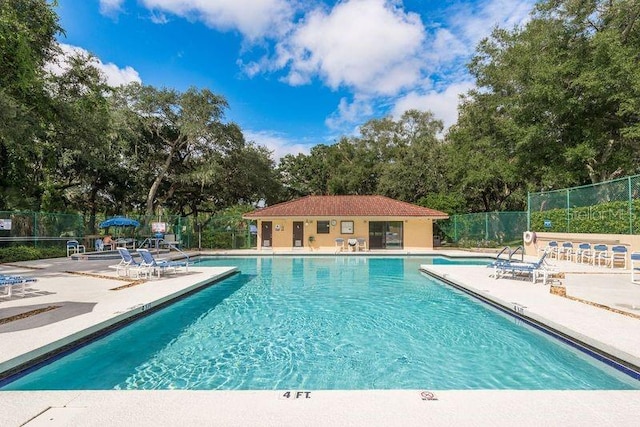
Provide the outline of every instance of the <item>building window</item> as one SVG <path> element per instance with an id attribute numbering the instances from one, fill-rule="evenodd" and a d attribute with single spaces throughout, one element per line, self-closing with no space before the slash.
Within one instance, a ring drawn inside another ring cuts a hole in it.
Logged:
<path id="1" fill-rule="evenodd" d="M 330 232 L 330 225 L 329 221 L 317 221 L 317 234 L 329 234 Z"/>

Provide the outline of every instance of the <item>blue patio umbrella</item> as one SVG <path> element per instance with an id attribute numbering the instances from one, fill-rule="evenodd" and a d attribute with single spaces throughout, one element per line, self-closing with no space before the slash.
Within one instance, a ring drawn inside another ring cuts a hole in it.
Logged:
<path id="1" fill-rule="evenodd" d="M 101 228 L 107 228 L 112 226 L 119 227 L 140 227 L 140 223 L 137 221 L 129 218 L 118 216 L 120 217 L 116 217 L 110 218 L 100 223 L 99 226 Z"/>

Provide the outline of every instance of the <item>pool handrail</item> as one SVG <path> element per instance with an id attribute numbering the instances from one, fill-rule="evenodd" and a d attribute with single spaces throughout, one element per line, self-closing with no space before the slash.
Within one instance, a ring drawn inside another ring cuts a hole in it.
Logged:
<path id="1" fill-rule="evenodd" d="M 173 244 L 168 242 L 166 242 L 166 244 L 169 249 L 169 250 L 174 249 L 181 254 L 186 258 L 187 265 L 189 264 L 190 260 L 190 258 L 187 253 L 186 253 Z"/>
<path id="2" fill-rule="evenodd" d="M 500 256 L 504 253 L 505 253 L 506 251 L 509 256 L 509 261 L 510 259 L 511 249 L 509 246 L 505 246 L 496 256 L 496 260 L 500 260 Z"/>
<path id="3" fill-rule="evenodd" d="M 523 262 L 524 260 L 524 247 L 520 245 L 520 246 L 509 252 L 509 260 L 510 262 L 513 261 L 513 256 L 519 252 L 520 252 L 521 258 L 521 260 L 519 261 Z"/>

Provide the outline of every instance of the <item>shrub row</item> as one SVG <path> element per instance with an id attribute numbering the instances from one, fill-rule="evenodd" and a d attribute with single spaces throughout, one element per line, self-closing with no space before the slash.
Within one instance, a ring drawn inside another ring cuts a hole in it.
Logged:
<path id="1" fill-rule="evenodd" d="M 531 231 L 612 234 L 637 234 L 640 230 L 640 217 L 636 216 L 636 212 L 640 214 L 640 200 L 633 200 L 632 207 L 630 212 L 628 201 L 614 201 L 586 207 L 577 207 L 568 209 L 555 209 L 539 212 L 531 212 Z M 629 227 L 632 220 L 632 229 Z"/>
<path id="2" fill-rule="evenodd" d="M 66 255 L 66 251 L 64 248 L 48 247 L 41 248 L 25 246 L 13 246 L 11 247 L 6 247 L 0 248 L 0 263 L 5 263 L 21 261 L 25 261 L 50 258 L 62 257 Z"/>

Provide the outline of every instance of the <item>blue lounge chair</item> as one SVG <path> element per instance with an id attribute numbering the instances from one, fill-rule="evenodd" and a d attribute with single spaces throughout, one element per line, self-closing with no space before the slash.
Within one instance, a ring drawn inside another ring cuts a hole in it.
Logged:
<path id="1" fill-rule="evenodd" d="M 492 265 L 494 268 L 494 277 L 497 279 L 509 273 L 514 277 L 524 275 L 532 277 L 532 282 L 536 282 L 539 276 L 542 275 L 543 279 L 543 284 L 547 284 L 548 270 L 545 266 L 545 260 L 548 255 L 550 256 L 550 252 L 545 251 L 539 260 L 532 263 L 520 261 L 516 262 L 505 260 L 497 260 Z"/>
<path id="2" fill-rule="evenodd" d="M 141 266 L 146 267 L 155 271 L 159 278 L 162 272 L 169 270 L 176 272 L 178 268 L 185 267 L 188 272 L 188 262 L 170 261 L 165 260 L 161 259 L 155 259 L 151 253 L 148 249 L 136 249 L 142 258 Z"/>
<path id="3" fill-rule="evenodd" d="M 116 270 L 118 275 L 121 276 L 120 272 L 124 270 L 124 276 L 128 276 L 135 275 L 135 277 L 140 277 L 140 275 L 144 275 L 148 277 L 149 273 L 149 268 L 143 265 L 139 262 L 135 260 L 127 248 L 123 247 L 118 247 L 117 249 L 122 259 L 121 259 L 120 263 L 116 265 Z"/>
<path id="4" fill-rule="evenodd" d="M 26 283 L 38 281 L 36 278 L 19 276 L 12 275 L 8 275 L 0 274 L 0 287 L 7 289 L 5 296 L 11 297 L 13 293 L 13 288 L 19 286 L 21 287 L 21 296 L 24 296 L 25 292 Z"/>

